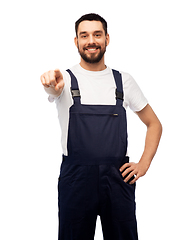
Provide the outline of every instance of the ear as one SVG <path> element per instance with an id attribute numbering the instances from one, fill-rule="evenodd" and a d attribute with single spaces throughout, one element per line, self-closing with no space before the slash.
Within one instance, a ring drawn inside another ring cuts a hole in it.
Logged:
<path id="1" fill-rule="evenodd" d="M 110 42 L 110 37 L 108 33 L 106 36 L 106 45 L 108 46 Z"/>
<path id="2" fill-rule="evenodd" d="M 74 42 L 77 48 L 78 48 L 78 38 L 76 36 L 74 39 Z"/>

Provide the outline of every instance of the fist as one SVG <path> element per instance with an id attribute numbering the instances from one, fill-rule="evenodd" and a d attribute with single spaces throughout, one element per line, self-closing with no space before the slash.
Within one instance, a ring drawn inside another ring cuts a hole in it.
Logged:
<path id="1" fill-rule="evenodd" d="M 57 91 L 63 89 L 64 85 L 63 75 L 62 74 L 59 69 L 55 69 L 57 70 L 52 70 L 47 72 L 43 74 L 42 74 L 40 78 L 42 83 L 44 87 L 49 88 L 49 87 L 53 88 Z"/>

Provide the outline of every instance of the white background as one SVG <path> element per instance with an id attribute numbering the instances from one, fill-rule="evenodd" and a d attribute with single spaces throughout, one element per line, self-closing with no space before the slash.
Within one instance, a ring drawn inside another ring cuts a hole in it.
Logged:
<path id="1" fill-rule="evenodd" d="M 46 71 L 57 68 L 64 70 L 78 63 L 80 58 L 73 42 L 74 34 L 74 23 L 81 15 L 92 12 L 98 13 L 107 20 L 111 41 L 106 54 L 106 64 L 113 68 L 130 73 L 138 83 L 163 125 L 163 134 L 158 151 L 147 174 L 137 182 L 137 189 L 136 193 L 139 240 L 178 239 L 177 226 L 178 203 L 177 186 L 177 141 L 178 127 L 177 101 L 178 37 L 177 31 L 178 17 L 176 0 L 136 0 L 108 1 L 94 0 L 86 1 L 32 0 L 26 1 L 22 0 L 10 1 L 6 0 L 0 3 L 1 36 L 0 41 L 0 135 L 1 140 L 0 163 L 0 239 L 5 240 L 15 239 L 22 240 L 53 240 L 57 239 L 58 230 L 57 183 L 61 161 L 60 132 L 55 104 L 49 103 L 40 81 L 40 75 Z M 129 149 L 131 160 L 137 162 L 142 154 L 146 129 L 135 114 L 128 110 Z M 95 240 L 103 239 L 99 220 L 96 231 Z"/>

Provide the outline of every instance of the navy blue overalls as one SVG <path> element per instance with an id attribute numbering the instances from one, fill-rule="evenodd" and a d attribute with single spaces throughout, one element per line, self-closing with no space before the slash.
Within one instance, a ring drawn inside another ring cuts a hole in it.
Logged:
<path id="1" fill-rule="evenodd" d="M 81 104 L 80 97 L 80 93 L 77 80 L 73 73 L 69 70 L 67 70 L 71 77 L 71 91 L 74 103 L 70 108 L 69 116 L 68 137 L 67 147 L 68 151 L 68 156 L 63 156 L 58 186 L 59 197 L 58 201 L 59 205 L 59 240 L 94 240 L 96 220 L 98 215 L 100 215 L 104 240 L 137 240 L 137 226 L 135 212 L 135 184 L 131 185 L 124 182 L 119 168 L 130 159 L 126 157 L 127 145 L 127 129 L 126 112 L 123 106 L 123 94 L 122 79 L 121 75 L 118 71 L 112 70 L 116 84 L 116 105 L 93 105 Z"/>

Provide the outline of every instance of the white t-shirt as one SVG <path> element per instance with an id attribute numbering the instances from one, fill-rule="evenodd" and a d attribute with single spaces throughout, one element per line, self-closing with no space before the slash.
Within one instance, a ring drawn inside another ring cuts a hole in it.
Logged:
<path id="1" fill-rule="evenodd" d="M 84 69 L 78 64 L 70 69 L 76 77 L 78 82 L 79 87 L 81 96 L 81 103 L 84 104 L 110 105 L 115 105 L 116 103 L 115 92 L 116 86 L 113 74 L 112 73 L 112 69 L 108 67 L 102 71 L 88 71 Z M 73 105 L 73 101 L 70 90 L 71 84 L 71 79 L 69 73 L 65 71 L 62 71 L 63 77 L 65 84 L 63 91 L 60 96 L 55 99 L 51 96 L 49 96 L 49 101 L 51 102 L 55 100 L 58 113 L 59 122 L 61 127 L 62 139 L 61 138 L 63 153 L 65 155 L 67 155 L 67 137 L 68 133 L 69 113 L 69 108 Z M 122 78 L 123 87 L 124 95 L 124 100 L 123 105 L 125 109 L 129 106 L 134 112 L 142 110 L 148 103 L 142 92 L 132 76 L 128 74 L 120 71 Z"/>

